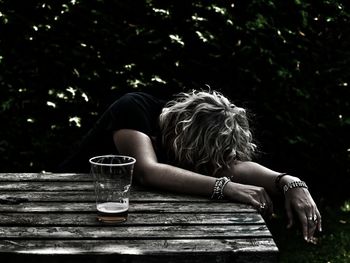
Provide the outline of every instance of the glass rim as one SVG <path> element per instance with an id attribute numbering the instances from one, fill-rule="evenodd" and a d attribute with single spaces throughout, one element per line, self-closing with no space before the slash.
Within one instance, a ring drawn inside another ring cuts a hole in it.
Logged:
<path id="1" fill-rule="evenodd" d="M 98 156 L 95 156 L 89 159 L 90 164 L 102 166 L 122 166 L 131 165 L 135 163 L 136 161 L 136 159 L 132 157 L 124 155 L 102 155 Z M 120 158 L 125 158 L 129 159 L 129 161 L 124 163 L 100 163 L 95 161 L 94 159 L 101 158 L 109 158 L 107 157 Z"/>

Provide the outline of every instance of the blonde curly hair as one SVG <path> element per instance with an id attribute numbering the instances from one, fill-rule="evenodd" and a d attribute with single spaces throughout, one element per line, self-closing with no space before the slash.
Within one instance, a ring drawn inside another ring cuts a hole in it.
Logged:
<path id="1" fill-rule="evenodd" d="M 245 109 L 236 106 L 230 102 L 227 98 L 217 91 L 198 91 L 194 90 L 187 93 L 181 93 L 176 96 L 174 100 L 168 102 L 163 109 L 159 119 L 160 127 L 162 134 L 162 142 L 169 154 L 176 162 L 179 166 L 190 169 L 202 173 L 215 176 L 216 173 L 223 168 L 228 168 L 233 160 L 250 160 L 256 146 L 252 141 L 252 137 Z"/>

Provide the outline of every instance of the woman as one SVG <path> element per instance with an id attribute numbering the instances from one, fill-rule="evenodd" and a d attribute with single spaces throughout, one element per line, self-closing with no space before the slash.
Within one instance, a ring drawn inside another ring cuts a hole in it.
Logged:
<path id="1" fill-rule="evenodd" d="M 291 227 L 294 223 L 293 212 L 301 224 L 304 239 L 308 242 L 315 242 L 314 233 L 321 230 L 321 215 L 304 182 L 298 178 L 287 174 L 276 172 L 250 160 L 256 147 L 253 142 L 245 110 L 232 104 L 228 99 L 218 92 L 192 91 L 179 94 L 171 101 L 166 103 L 148 94 L 138 92 L 126 94 L 111 105 L 84 140 L 79 151 L 62 166 L 60 171 L 71 171 L 85 166 L 87 170 L 89 156 L 116 152 L 123 155 L 128 155 L 137 159 L 134 170 L 134 178 L 142 185 L 183 193 L 205 196 L 214 199 L 223 199 L 250 204 L 266 215 L 271 215 L 273 211 L 273 204 L 270 196 L 277 195 L 284 196 L 288 223 L 287 227 Z"/>

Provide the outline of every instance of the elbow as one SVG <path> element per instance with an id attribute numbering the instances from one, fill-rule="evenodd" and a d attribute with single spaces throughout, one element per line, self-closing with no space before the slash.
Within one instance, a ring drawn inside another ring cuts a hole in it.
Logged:
<path id="1" fill-rule="evenodd" d="M 140 185 L 147 187 L 149 186 L 153 186 L 155 182 L 154 181 L 154 175 L 156 175 L 156 164 L 149 164 L 147 165 L 137 165 L 139 166 L 135 167 L 134 172 L 135 181 Z"/>
<path id="2" fill-rule="evenodd" d="M 134 176 L 136 184 L 143 186 L 147 186 L 147 179 L 144 173 L 142 172 L 138 172 L 134 171 Z"/>

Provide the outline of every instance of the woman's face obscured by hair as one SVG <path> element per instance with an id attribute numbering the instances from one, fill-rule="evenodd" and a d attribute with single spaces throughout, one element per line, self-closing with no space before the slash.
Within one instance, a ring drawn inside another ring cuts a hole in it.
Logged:
<path id="1" fill-rule="evenodd" d="M 228 167 L 233 160 L 249 160 L 256 146 L 252 142 L 252 137 L 246 115 L 245 110 L 234 105 L 225 97 L 217 92 L 193 91 L 189 93 L 181 93 L 173 100 L 168 103 L 164 108 L 160 116 L 160 125 L 162 133 L 162 142 L 167 149 L 169 155 L 173 157 L 180 166 L 202 173 L 213 175 L 221 169 Z"/>

